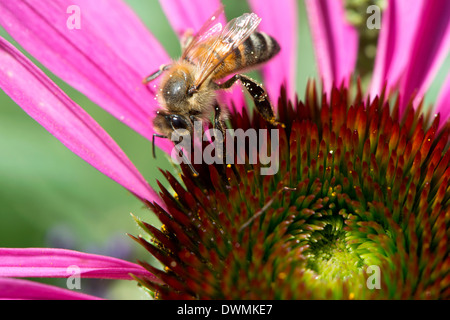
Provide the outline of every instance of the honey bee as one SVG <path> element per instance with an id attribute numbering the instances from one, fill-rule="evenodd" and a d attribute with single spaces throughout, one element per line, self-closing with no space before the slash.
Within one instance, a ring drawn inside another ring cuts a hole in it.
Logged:
<path id="1" fill-rule="evenodd" d="M 182 55 L 180 59 L 167 65 L 162 65 L 159 70 L 144 79 L 142 83 L 147 84 L 161 75 L 157 98 L 162 109 L 157 112 L 153 122 L 156 133 L 153 137 L 153 143 L 155 137 L 170 139 L 173 132 L 179 129 L 184 129 L 192 134 L 195 121 L 210 121 L 214 112 L 214 118 L 213 127 L 224 132 L 224 126 L 223 122 L 227 117 L 227 110 L 219 106 L 216 97 L 216 91 L 230 88 L 239 79 L 254 101 L 257 110 L 265 120 L 273 124 L 277 123 L 274 112 L 266 91 L 263 87 L 252 79 L 237 72 L 247 71 L 264 63 L 272 58 L 280 51 L 280 47 L 276 40 L 267 34 L 255 31 L 261 20 L 255 13 L 247 13 L 230 21 L 224 28 L 217 20 L 218 16 L 224 12 L 221 6 L 202 27 L 197 34 L 192 36 L 188 35 L 182 43 Z M 234 73 L 230 79 L 222 83 L 218 81 Z"/>

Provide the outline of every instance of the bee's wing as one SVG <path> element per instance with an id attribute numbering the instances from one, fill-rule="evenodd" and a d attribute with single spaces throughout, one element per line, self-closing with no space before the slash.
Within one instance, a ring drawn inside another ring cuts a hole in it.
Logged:
<path id="1" fill-rule="evenodd" d="M 214 36 L 210 35 L 204 38 L 205 40 L 199 42 L 194 46 L 198 48 L 206 42 L 208 45 L 207 49 L 193 50 L 202 53 L 200 57 L 197 56 L 200 76 L 196 79 L 195 86 L 198 88 L 225 59 L 237 48 L 255 31 L 261 20 L 255 13 L 247 13 L 232 20 L 221 30 L 219 34 Z"/>
<path id="2" fill-rule="evenodd" d="M 222 30 L 222 25 L 219 21 L 219 17 L 224 13 L 224 9 L 222 4 L 213 14 L 203 25 L 193 38 L 190 41 L 188 45 L 181 55 L 183 59 L 193 54 L 193 53 L 200 43 L 204 43 L 213 36 L 220 33 Z"/>

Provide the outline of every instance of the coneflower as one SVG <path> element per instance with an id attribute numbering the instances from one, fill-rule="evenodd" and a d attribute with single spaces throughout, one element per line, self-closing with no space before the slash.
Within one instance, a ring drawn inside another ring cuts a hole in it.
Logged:
<path id="1" fill-rule="evenodd" d="M 330 97 L 317 93 L 314 83 L 310 81 L 304 101 L 289 101 L 283 89 L 278 104 L 279 119 L 286 127 L 279 126 L 279 171 L 274 175 L 259 175 L 261 163 L 231 164 L 224 169 L 221 165 L 196 165 L 199 176 L 194 176 L 188 167 L 184 165 L 181 180 L 167 172 L 163 172 L 174 191 L 169 191 L 160 184 L 167 211 L 156 204 L 148 203 L 149 208 L 156 213 L 163 225 L 160 230 L 138 219 L 139 225 L 152 236 L 150 242 L 143 237 L 134 238 L 166 267 L 162 271 L 142 261 L 141 265 L 162 281 L 158 283 L 141 277 L 140 283 L 162 299 L 365 299 L 369 298 L 398 299 L 449 299 L 448 239 L 450 156 L 447 146 L 450 132 L 448 125 L 438 132 L 439 116 L 423 115 L 420 108 L 415 111 L 410 104 L 403 117 L 399 116 L 398 104 L 387 101 L 383 94 L 372 101 L 364 99 L 360 89 L 352 96 L 346 87 L 333 88 Z M 268 125 L 255 113 L 251 118 L 244 109 L 243 115 L 232 113 L 230 126 L 234 129 L 268 129 Z M 245 158 L 259 151 L 253 144 L 247 149 Z"/>

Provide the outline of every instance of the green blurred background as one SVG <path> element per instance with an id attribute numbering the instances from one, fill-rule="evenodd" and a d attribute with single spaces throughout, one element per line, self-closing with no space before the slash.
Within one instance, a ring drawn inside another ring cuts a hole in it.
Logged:
<path id="1" fill-rule="evenodd" d="M 62 247 L 88 252 L 112 255 L 133 261 L 137 258 L 151 260 L 150 256 L 129 238 L 126 233 L 137 235 L 139 230 L 130 216 L 129 212 L 150 222 L 158 223 L 147 209 L 122 187 L 103 175 L 72 153 L 25 113 L 0 90 L 0 247 Z M 163 179 L 158 168 L 174 170 L 160 151 L 156 160 L 151 155 L 151 143 L 134 132 L 44 69 L 47 73 L 74 101 L 87 110 L 117 142 L 148 181 L 157 189 L 156 179 Z M 178 41 L 156 0 L 127 0 L 143 21 L 161 42 L 173 59 L 180 55 L 180 50 Z M 299 0 L 299 28 L 298 32 L 299 46 L 297 76 L 297 89 L 302 98 L 307 78 L 317 78 L 316 65 L 303 1 Z M 144 292 L 137 290 L 135 282 L 101 280 L 93 281 L 81 280 L 82 291 L 114 299 L 138 299 L 147 297 Z M 426 99 L 427 104 L 434 101 L 450 67 L 450 61 L 448 57 Z M 250 10 L 245 1 L 224 0 L 227 17 L 232 18 Z M 64 280 L 47 279 L 43 282 L 64 286 Z M 12 40 L 0 27 L 0 35 Z"/>

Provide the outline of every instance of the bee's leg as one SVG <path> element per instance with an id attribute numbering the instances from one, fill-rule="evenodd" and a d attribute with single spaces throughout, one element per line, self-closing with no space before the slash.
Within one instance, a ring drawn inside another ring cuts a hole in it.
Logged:
<path id="1" fill-rule="evenodd" d="M 225 138 L 225 133 L 226 135 L 225 129 L 225 125 L 222 119 L 221 118 L 221 113 L 222 111 L 219 105 L 217 104 L 215 105 L 214 122 L 214 128 L 219 130 L 221 132 L 223 141 Z"/>
<path id="2" fill-rule="evenodd" d="M 158 70 L 152 74 L 143 79 L 143 84 L 147 84 L 152 81 L 159 77 L 162 73 L 168 70 L 171 66 L 172 65 L 161 65 L 159 69 L 160 70 Z"/>
<path id="3" fill-rule="evenodd" d="M 196 171 L 191 162 L 187 157 L 181 148 L 176 144 L 174 146 L 177 151 L 182 158 L 183 158 L 183 162 L 189 167 L 194 177 L 198 177 L 199 175 L 200 174 Z M 155 145 L 155 137 L 168 139 L 169 137 L 163 135 L 155 134 L 157 133 L 153 134 L 153 157 L 156 158 Z"/>
<path id="4" fill-rule="evenodd" d="M 194 177 L 198 177 L 199 175 L 200 174 L 196 171 L 191 162 L 187 157 L 181 148 L 176 144 L 174 145 L 175 149 L 179 152 L 179 155 L 181 155 L 183 159 L 184 164 L 186 164 L 190 169 Z"/>
<path id="5" fill-rule="evenodd" d="M 216 148 L 216 152 L 218 155 L 218 157 L 222 159 L 223 166 L 222 167 L 222 174 L 225 174 L 226 166 L 226 157 L 224 152 L 225 148 L 225 142 L 226 136 L 225 125 L 222 119 L 221 115 L 222 111 L 219 105 L 218 106 L 217 102 L 214 108 L 214 129 L 218 129 L 221 133 L 221 138 L 216 136 L 217 137 L 214 138 L 219 140 L 215 141 Z"/>
<path id="6" fill-rule="evenodd" d="M 237 74 L 222 84 L 217 86 L 221 89 L 227 89 L 231 87 L 239 79 L 243 85 L 251 96 L 255 104 L 256 109 L 263 118 L 270 123 L 274 125 L 279 124 L 282 126 L 285 126 L 277 121 L 276 120 L 274 110 L 270 101 L 267 93 L 263 86 L 259 84 L 254 80 L 244 75 Z"/>
<path id="7" fill-rule="evenodd" d="M 217 143 L 218 148 L 217 151 L 220 157 L 224 158 L 224 153 L 223 155 L 224 148 L 225 134 L 226 134 L 225 130 L 225 126 L 224 123 L 221 118 L 221 109 L 220 107 L 217 103 L 214 108 L 214 129 L 218 129 L 220 131 L 221 135 L 221 140 L 217 140 L 218 144 Z M 218 139 L 218 137 L 215 138 Z"/>

